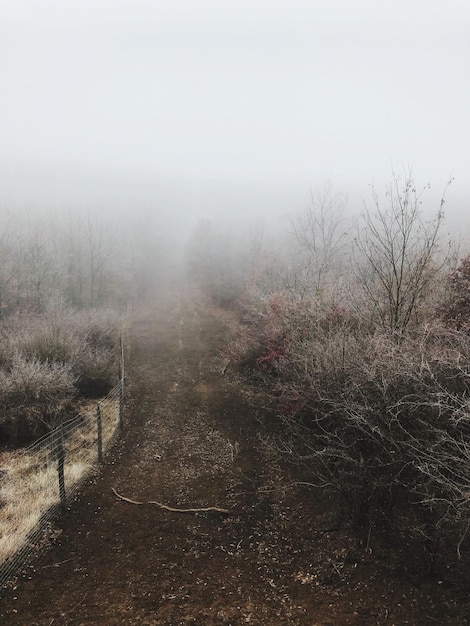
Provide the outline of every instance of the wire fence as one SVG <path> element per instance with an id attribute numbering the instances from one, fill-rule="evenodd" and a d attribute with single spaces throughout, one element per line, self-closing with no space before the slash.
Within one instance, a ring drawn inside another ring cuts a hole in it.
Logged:
<path id="1" fill-rule="evenodd" d="M 60 512 L 77 489 L 103 460 L 105 452 L 112 445 L 123 425 L 124 363 L 123 345 L 121 341 L 121 356 L 120 381 L 108 395 L 91 408 L 61 423 L 51 431 L 26 448 L 3 455 L 0 471 L 0 588 L 4 587 L 24 565 L 31 553 L 38 550 L 41 538 L 46 537 L 52 521 Z"/>

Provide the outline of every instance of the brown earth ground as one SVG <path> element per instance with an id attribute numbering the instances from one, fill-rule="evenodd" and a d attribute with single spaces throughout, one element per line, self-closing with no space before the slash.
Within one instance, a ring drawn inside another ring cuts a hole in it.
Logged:
<path id="1" fill-rule="evenodd" d="M 187 292 L 175 292 L 163 300 L 159 298 L 136 312 L 130 330 L 126 396 L 126 428 L 99 474 L 88 482 L 56 524 L 50 546 L 33 560 L 12 589 L 2 591 L 0 603 L 1 625 L 44 626 L 105 624 L 182 625 L 324 625 L 382 624 L 393 625 L 470 624 L 469 601 L 461 588 L 437 577 L 425 579 L 404 563 L 398 565 L 373 532 L 366 540 L 346 529 L 336 530 L 330 527 L 334 504 L 326 495 L 302 485 L 281 488 L 295 480 L 261 441 L 266 419 L 255 392 L 225 369 L 220 350 L 228 339 L 234 319 Z M 117 499 L 111 488 L 132 500 L 143 501 L 155 500 L 173 507 L 226 507 L 232 512 L 175 513 L 150 504 L 139 506 Z"/>

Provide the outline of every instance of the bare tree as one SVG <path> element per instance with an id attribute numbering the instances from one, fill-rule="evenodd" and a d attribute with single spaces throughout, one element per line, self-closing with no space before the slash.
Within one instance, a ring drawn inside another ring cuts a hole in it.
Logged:
<path id="1" fill-rule="evenodd" d="M 91 214 L 69 214 L 68 223 L 63 225 L 64 235 L 64 247 L 62 254 L 65 258 L 64 290 L 71 303 L 78 306 L 97 306 L 103 304 L 110 292 L 114 291 L 115 283 L 115 271 L 117 254 L 116 243 L 116 234 L 111 225 L 98 218 L 93 218 Z"/>
<path id="2" fill-rule="evenodd" d="M 402 333 L 407 327 L 428 293 L 433 280 L 442 268 L 450 250 L 441 248 L 440 233 L 444 217 L 444 193 L 441 199 L 437 212 L 432 219 L 427 220 L 423 218 L 421 210 L 423 193 L 430 187 L 425 187 L 421 192 L 417 191 L 412 175 L 408 173 L 403 180 L 395 173 L 386 193 L 386 206 L 384 207 L 374 187 L 373 191 L 373 210 L 367 208 L 362 216 L 355 241 L 357 275 L 365 293 L 367 301 L 380 324 L 394 332 Z"/>
<path id="3" fill-rule="evenodd" d="M 57 284 L 57 268 L 55 264 L 51 247 L 51 241 L 46 228 L 38 219 L 28 224 L 28 231 L 25 237 L 25 247 L 24 251 L 25 275 L 26 301 L 31 306 L 38 311 L 42 310 L 48 295 L 53 291 L 54 284 Z"/>
<path id="4" fill-rule="evenodd" d="M 335 266 L 340 264 L 340 254 L 345 247 L 347 235 L 345 226 L 344 211 L 347 200 L 346 196 L 333 190 L 332 183 L 328 182 L 320 190 L 311 190 L 311 201 L 309 206 L 302 212 L 295 215 L 291 222 L 294 236 L 305 254 L 305 279 L 308 286 L 317 292 L 321 289 L 326 275 L 332 272 Z"/>

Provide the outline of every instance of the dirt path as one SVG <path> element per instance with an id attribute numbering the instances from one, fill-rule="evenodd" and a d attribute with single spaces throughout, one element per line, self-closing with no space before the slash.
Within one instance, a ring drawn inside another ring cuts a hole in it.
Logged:
<path id="1" fill-rule="evenodd" d="M 385 557 L 367 550 L 356 540 L 328 528 L 329 504 L 302 489 L 279 490 L 279 484 L 287 479 L 257 435 L 262 429 L 247 388 L 223 375 L 219 349 L 229 335 L 225 318 L 186 293 L 174 293 L 171 297 L 139 311 L 132 325 L 126 401 L 126 430 L 98 477 L 93 478 L 58 522 L 53 545 L 33 563 L 14 590 L 6 591 L 0 601 L 0 623 L 4 625 L 43 626 L 106 624 L 183 625 L 255 624 L 262 625 L 415 624 L 464 624 L 454 602 L 450 600 L 444 589 L 436 599 L 434 586 L 412 584 L 412 579 L 388 569 Z M 125 496 L 140 501 L 156 500 L 173 507 L 228 507 L 232 515 L 210 512 L 196 515 L 173 513 L 151 505 L 136 506 L 116 499 L 112 487 Z"/>

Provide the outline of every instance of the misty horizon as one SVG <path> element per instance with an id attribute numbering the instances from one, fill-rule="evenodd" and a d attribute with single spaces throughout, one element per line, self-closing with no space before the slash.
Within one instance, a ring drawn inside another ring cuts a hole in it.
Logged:
<path id="1" fill-rule="evenodd" d="M 369 0 L 308 3 L 301 1 L 222 4 L 206 0 L 198 2 L 100 2 L 6 0 L 0 16 L 0 201 L 3 211 L 50 206 L 55 209 L 81 207 L 97 212 L 146 210 L 179 215 L 191 223 L 204 216 L 277 215 L 305 208 L 312 188 L 319 188 L 328 180 L 349 198 L 349 211 L 359 213 L 369 198 L 371 183 L 384 190 L 393 173 L 411 169 L 419 186 L 432 185 L 431 214 L 450 176 L 456 179 L 447 193 L 446 209 L 451 225 L 467 224 L 465 207 L 470 191 L 468 179 L 469 40 L 470 9 L 458 0 L 448 3 L 424 2 L 377 5 Z"/>

